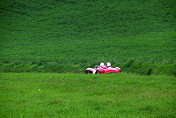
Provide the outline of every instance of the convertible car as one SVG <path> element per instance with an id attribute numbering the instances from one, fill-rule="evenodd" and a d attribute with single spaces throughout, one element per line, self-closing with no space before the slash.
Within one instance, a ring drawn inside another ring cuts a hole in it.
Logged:
<path id="1" fill-rule="evenodd" d="M 113 73 L 118 73 L 122 70 L 118 67 L 115 67 L 115 68 L 103 66 L 102 67 L 98 66 L 99 67 L 91 68 L 87 68 L 86 70 L 86 74 L 100 74 Z"/>

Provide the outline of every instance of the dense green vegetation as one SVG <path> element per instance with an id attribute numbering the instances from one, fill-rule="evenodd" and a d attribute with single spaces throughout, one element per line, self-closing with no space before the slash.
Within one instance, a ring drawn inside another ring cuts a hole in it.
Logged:
<path id="1" fill-rule="evenodd" d="M 176 95 L 176 79 L 171 76 L 176 76 L 176 0 L 122 0 L 124 1 L 116 0 L 5 0 L 0 2 L 0 117 L 35 117 L 73 117 L 77 118 L 90 117 L 120 117 L 129 118 L 133 117 L 138 118 L 144 117 L 148 118 L 153 117 L 174 118 L 176 115 Z M 83 73 L 87 67 L 93 67 L 102 61 L 107 62 L 111 62 L 113 66 L 119 66 L 124 73 L 106 75 L 97 75 L 69 74 L 70 73 Z M 21 72 L 32 72 L 30 73 L 19 73 Z M 136 75 L 130 73 L 136 73 L 141 75 Z M 161 76 L 155 76 L 151 74 L 156 74 Z M 33 72 L 42 72 L 40 73 L 31 73 Z"/>
<path id="2" fill-rule="evenodd" d="M 102 61 L 106 62 L 109 61 L 115 66 L 117 65 L 125 71 L 134 72 L 141 74 L 148 73 L 176 75 L 176 72 L 176 47 L 176 18 L 175 14 L 176 8 L 176 1 L 172 0 L 150 0 L 146 1 L 142 0 L 124 0 L 123 2 L 119 0 L 60 0 L 43 0 L 33 1 L 25 0 L 21 1 L 17 0 L 7 0 L 1 1 L 0 8 L 0 72 L 68 72 L 83 72 L 86 67 L 95 65 Z M 131 64 L 132 61 L 134 66 L 126 66 Z M 141 65 L 150 65 L 146 68 Z M 146 72 L 142 72 L 144 67 Z M 68 70 L 70 65 L 72 69 Z M 165 72 L 161 72 L 162 68 Z M 61 69 L 62 66 L 66 69 Z"/>
<path id="3" fill-rule="evenodd" d="M 3 73 L 0 77 L 0 117 L 8 117 L 12 118 L 27 117 L 67 117 L 81 118 L 88 117 L 95 117 L 128 118 L 172 118 L 176 117 L 176 101 L 175 103 L 176 95 L 176 80 L 174 77 L 166 76 L 142 76 L 130 74 L 123 74 L 123 73 L 111 75 L 94 75 L 72 74 L 68 74 L 30 73 L 22 73 L 18 74 L 12 73 Z"/>

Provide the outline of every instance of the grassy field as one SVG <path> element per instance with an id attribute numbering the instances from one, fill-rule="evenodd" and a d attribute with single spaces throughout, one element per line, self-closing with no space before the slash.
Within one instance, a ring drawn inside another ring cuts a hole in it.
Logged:
<path id="1" fill-rule="evenodd" d="M 147 118 L 154 117 L 172 118 L 176 117 L 176 79 L 176 17 L 175 13 L 176 9 L 176 0 L 122 0 L 45 0 L 5 0 L 0 2 L 0 117 L 35 117 L 73 117 L 77 118 L 90 117 L 110 117 L 139 118 L 143 117 Z M 87 67 L 92 67 L 102 62 L 111 62 L 113 67 L 118 66 L 122 69 L 122 73 L 111 75 L 86 75 L 77 73 L 84 73 Z"/>
<path id="2" fill-rule="evenodd" d="M 152 73 L 162 74 L 172 72 L 170 75 L 176 75 L 176 71 L 171 71 L 176 69 L 176 45 L 176 19 L 175 15 L 176 7 L 176 1 L 172 0 L 151 0 L 147 1 L 133 0 L 134 1 L 126 0 L 122 2 L 118 0 L 109 1 L 95 0 L 45 0 L 31 1 L 25 0 L 21 1 L 17 0 L 7 0 L 5 1 L 1 1 L 0 8 L 0 70 L 2 72 L 80 72 L 84 72 L 85 68 L 89 66 L 98 64 L 102 61 L 106 62 L 109 61 L 115 66 L 116 65 L 120 66 L 125 71 L 135 72 L 141 74 L 143 74 L 143 64 L 151 66 L 144 73 L 148 73 L 149 70 L 153 69 Z M 132 66 L 125 66 L 132 62 L 130 61 L 135 61 L 134 65 L 139 65 L 138 67 Z M 160 72 L 164 68 L 164 72 Z M 68 70 L 70 66 L 72 69 Z M 66 69 L 61 69 L 63 67 Z"/>
<path id="3" fill-rule="evenodd" d="M 31 118 L 35 117 L 71 117 L 75 118 L 94 117 L 106 117 L 110 118 L 114 117 L 123 118 L 174 118 L 176 115 L 176 85 L 176 80 L 174 77 L 162 76 L 142 76 L 131 74 L 125 74 L 123 73 L 111 75 L 94 75 L 72 74 L 63 74 L 41 73 L 1 73 L 0 78 L 0 117 L 8 117 L 12 118 L 29 117 Z"/>

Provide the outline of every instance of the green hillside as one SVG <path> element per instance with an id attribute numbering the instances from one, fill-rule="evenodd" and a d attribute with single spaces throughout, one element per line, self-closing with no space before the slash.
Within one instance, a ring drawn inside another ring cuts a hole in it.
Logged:
<path id="1" fill-rule="evenodd" d="M 62 67 L 66 69 L 58 72 L 66 72 L 69 67 L 76 72 L 81 72 L 88 66 L 95 65 L 102 61 L 106 62 L 109 61 L 115 66 L 116 64 L 125 70 L 132 72 L 137 68 L 139 73 L 143 73 L 141 67 L 148 65 L 155 68 L 153 72 L 162 70 L 163 68 L 167 67 L 167 69 L 176 70 L 176 1 L 172 0 L 151 0 L 147 1 L 141 0 L 125 0 L 122 2 L 119 0 L 44 0 L 31 0 L 33 1 L 25 0 L 21 1 L 17 0 L 8 0 L 4 1 L 1 1 L 0 8 L 0 58 L 1 66 L 0 71 L 7 72 L 35 71 L 44 72 L 57 72 Z M 171 71 L 170 74 L 176 74 L 176 72 Z M 132 63 L 133 63 L 133 66 L 126 66 Z M 160 66 L 161 63 L 164 66 Z M 147 71 L 151 69 L 150 67 Z"/>

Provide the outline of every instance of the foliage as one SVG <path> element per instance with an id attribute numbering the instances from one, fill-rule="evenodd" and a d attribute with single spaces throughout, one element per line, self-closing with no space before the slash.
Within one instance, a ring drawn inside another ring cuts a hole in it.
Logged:
<path id="1" fill-rule="evenodd" d="M 147 118 L 154 117 L 174 118 L 176 114 L 175 110 L 176 108 L 175 96 L 176 92 L 176 80 L 174 77 L 164 76 L 142 76 L 131 74 L 123 74 L 123 73 L 111 75 L 94 75 L 72 74 L 30 73 L 22 73 L 18 74 L 14 73 L 1 73 L 0 80 L 0 117 L 57 117 L 79 117 L 83 118 L 88 117 L 99 117 L 132 118 L 145 117 Z"/>
<path id="2" fill-rule="evenodd" d="M 102 61 L 106 62 L 109 61 L 112 63 L 122 67 L 131 60 L 133 60 L 138 63 L 146 63 L 150 65 L 157 65 L 161 64 L 165 66 L 169 64 L 176 64 L 176 45 L 176 19 L 175 15 L 176 7 L 176 1 L 170 0 L 153 0 L 145 1 L 135 0 L 131 1 L 127 0 L 123 1 L 116 0 L 112 1 L 92 0 L 45 0 L 31 1 L 25 0 L 21 1 L 17 0 L 7 0 L 5 1 L 1 1 L 0 8 L 0 56 L 0 61 L 6 70 L 0 72 L 25 72 L 26 70 L 42 72 L 56 72 L 60 65 L 66 65 L 66 69 L 69 66 L 74 68 L 80 66 L 82 69 L 94 64 L 96 65 Z M 65 69 L 62 73 L 68 71 Z M 50 68 L 50 70 L 45 68 Z"/>

